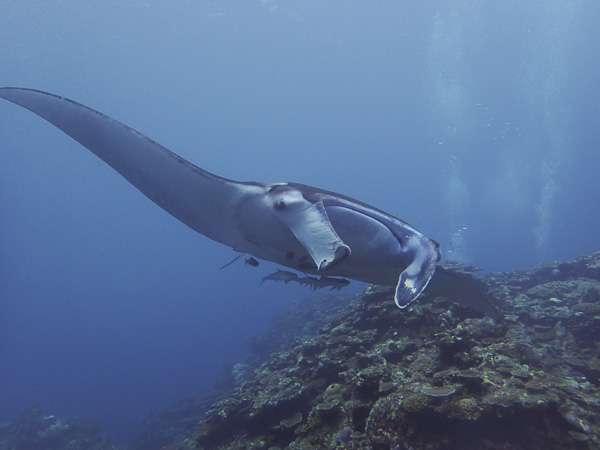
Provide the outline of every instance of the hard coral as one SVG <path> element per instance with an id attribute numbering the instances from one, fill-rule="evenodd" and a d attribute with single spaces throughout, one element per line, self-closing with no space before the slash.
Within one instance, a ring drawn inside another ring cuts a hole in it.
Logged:
<path id="1" fill-rule="evenodd" d="M 442 298 L 428 298 L 426 292 L 419 301 L 404 310 L 395 307 L 390 289 L 370 287 L 311 336 L 294 341 L 292 349 L 275 354 L 228 398 L 214 405 L 203 424 L 205 432 L 197 440 L 199 448 L 233 448 L 244 435 L 247 449 L 251 442 L 264 442 L 265 447 L 300 449 L 316 448 L 375 449 L 414 448 L 600 448 L 600 252 L 569 262 L 548 264 L 533 270 L 489 275 L 481 281 L 498 297 L 505 320 L 500 323 L 473 313 Z"/>

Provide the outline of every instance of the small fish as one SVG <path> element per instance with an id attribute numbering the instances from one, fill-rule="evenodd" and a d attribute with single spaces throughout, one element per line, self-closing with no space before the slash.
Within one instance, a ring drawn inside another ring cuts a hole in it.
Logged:
<path id="1" fill-rule="evenodd" d="M 322 276 L 318 278 L 307 276 L 302 278 L 298 278 L 296 281 L 302 285 L 309 286 L 313 291 L 327 287 L 332 288 L 329 290 L 339 290 L 349 284 L 349 280 L 342 278 L 337 278 Z"/>
<path id="2" fill-rule="evenodd" d="M 250 258 L 245 259 L 245 265 L 250 265 L 254 267 L 258 267 L 259 266 L 259 262 L 254 258 L 252 257 L 248 257 Z"/>
<path id="3" fill-rule="evenodd" d="M 319 279 L 315 277 L 306 276 L 306 274 L 305 273 L 305 277 L 299 278 L 296 281 L 300 284 L 304 286 L 308 286 L 310 288 L 314 291 L 317 289 L 317 284 L 319 283 Z"/>
<path id="4" fill-rule="evenodd" d="M 284 281 L 285 285 L 290 281 L 296 281 L 299 277 L 294 273 L 278 269 L 276 272 L 266 276 L 262 278 L 260 285 L 262 285 L 265 281 L 269 280 L 276 281 Z"/>

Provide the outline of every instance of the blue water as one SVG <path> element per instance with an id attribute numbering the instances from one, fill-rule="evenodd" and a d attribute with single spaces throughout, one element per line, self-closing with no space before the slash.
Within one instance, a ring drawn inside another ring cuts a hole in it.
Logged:
<path id="1" fill-rule="evenodd" d="M 596 1 L 419 2 L 281 1 L 209 2 L 112 1 L 96 2 L 6 1 L 0 2 L 0 85 L 33 87 L 66 96 L 101 111 L 142 132 L 205 169 L 232 179 L 300 182 L 347 194 L 399 216 L 442 244 L 445 255 L 490 270 L 526 268 L 544 261 L 567 259 L 600 249 L 600 153 L 598 149 L 598 106 L 600 99 L 600 33 Z M 49 413 L 96 418 L 115 442 L 128 443 L 148 412 L 186 396 L 209 393 L 224 363 L 245 357 L 245 338 L 266 328 L 272 316 L 286 309 L 292 299 L 311 295 L 302 287 L 257 283 L 275 267 L 264 262 L 257 270 L 240 262 L 220 271 L 235 253 L 191 231 L 146 199 L 97 158 L 34 115 L 4 101 L 0 104 L 0 421 L 10 420 L 34 402 Z"/>

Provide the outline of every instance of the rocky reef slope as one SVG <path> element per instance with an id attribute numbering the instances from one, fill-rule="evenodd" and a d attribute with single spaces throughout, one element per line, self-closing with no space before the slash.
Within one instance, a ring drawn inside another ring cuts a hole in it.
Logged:
<path id="1" fill-rule="evenodd" d="M 482 281 L 496 299 L 504 319 L 496 322 L 440 297 L 425 296 L 407 310 L 396 309 L 390 292 L 372 287 L 359 295 L 314 296 L 292 304 L 290 311 L 278 317 L 270 330 L 250 340 L 248 359 L 226 367 L 213 396 L 196 399 L 185 399 L 149 416 L 131 448 L 180 450 L 224 448 L 267 449 L 289 448 L 294 449 L 408 449 L 600 449 L 600 252 L 568 262 L 548 264 L 529 271 L 489 274 Z M 0 449 L 117 449 L 100 432 L 94 422 L 59 418 L 34 407 L 24 412 L 15 422 L 0 425 Z"/>
<path id="2" fill-rule="evenodd" d="M 195 440 L 198 448 L 295 449 L 343 448 L 347 449 L 446 448 L 476 449 L 600 448 L 600 252 L 568 262 L 549 264 L 532 270 L 488 275 L 483 281 L 496 299 L 505 319 L 496 322 L 440 297 L 433 298 L 425 296 L 406 310 L 397 309 L 389 291 L 371 288 L 322 325 L 313 336 L 294 340 L 288 350 L 275 353 L 227 398 L 211 406 Z"/>
<path id="3" fill-rule="evenodd" d="M 15 422 L 7 423 L 0 425 L 0 450 L 101 450 L 119 450 L 103 436 L 99 434 L 99 426 L 91 420 L 84 420 L 61 418 L 57 416 L 44 414 L 39 407 L 31 407 L 20 415 Z"/>

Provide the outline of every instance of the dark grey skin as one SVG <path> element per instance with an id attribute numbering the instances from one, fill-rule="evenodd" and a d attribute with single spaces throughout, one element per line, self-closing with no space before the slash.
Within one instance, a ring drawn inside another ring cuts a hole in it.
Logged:
<path id="1" fill-rule="evenodd" d="M 28 109 L 51 123 L 102 159 L 157 205 L 194 230 L 241 253 L 246 253 L 308 274 L 344 277 L 375 284 L 395 286 L 395 302 L 401 309 L 414 301 L 431 281 L 441 256 L 439 245 L 402 220 L 347 196 L 296 183 L 280 183 L 238 182 L 212 174 L 196 166 L 140 133 L 101 113 L 71 100 L 41 91 L 19 88 L 0 88 L 0 97 Z"/>

